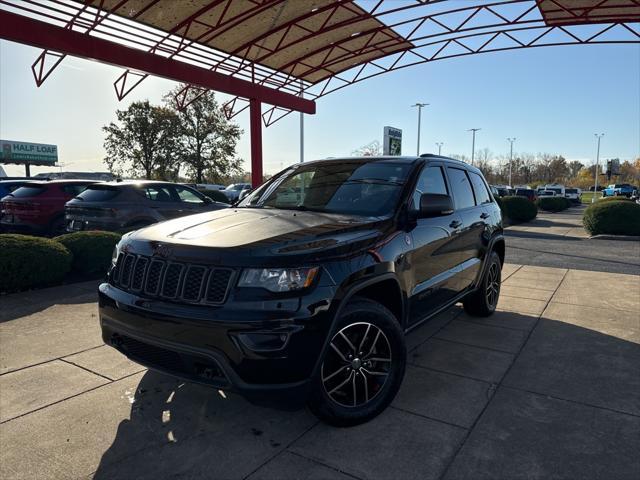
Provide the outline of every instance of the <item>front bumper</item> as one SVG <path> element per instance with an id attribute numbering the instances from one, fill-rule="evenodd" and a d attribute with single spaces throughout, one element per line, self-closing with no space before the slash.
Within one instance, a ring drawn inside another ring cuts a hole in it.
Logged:
<path id="1" fill-rule="evenodd" d="M 213 307 L 177 304 L 138 297 L 104 282 L 99 288 L 99 312 L 103 341 L 142 365 L 194 382 L 209 385 L 220 389 L 236 391 L 250 400 L 259 403 L 276 399 L 284 404 L 298 404 L 306 398 L 308 380 L 312 376 L 331 324 L 330 311 L 321 311 L 313 315 L 301 308 L 294 312 L 276 312 L 257 309 L 243 310 L 225 306 Z M 250 338 L 275 338 L 277 344 L 265 349 L 251 342 Z"/>

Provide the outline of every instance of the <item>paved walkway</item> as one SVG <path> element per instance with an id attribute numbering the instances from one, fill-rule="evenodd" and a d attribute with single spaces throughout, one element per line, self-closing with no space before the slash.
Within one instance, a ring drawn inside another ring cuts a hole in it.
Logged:
<path id="1" fill-rule="evenodd" d="M 640 241 L 591 239 L 581 225 L 585 206 L 578 206 L 559 213 L 539 212 L 538 217 L 531 222 L 509 227 L 505 230 L 507 238 L 507 248 L 506 257 L 508 262 L 528 265 L 567 268 L 600 272 L 640 275 Z M 599 274 L 593 274 L 594 283 L 600 281 Z"/>
<path id="2" fill-rule="evenodd" d="M 505 268 L 499 312 L 487 319 L 470 318 L 457 306 L 408 336 L 410 362 L 402 389 L 391 408 L 368 424 L 344 430 L 323 425 L 305 411 L 286 412 L 256 407 L 231 394 L 224 396 L 209 388 L 184 383 L 144 369 L 100 343 L 93 283 L 0 298 L 0 476 L 3 480 L 56 478 L 135 479 L 139 478 L 276 479 L 432 479 L 597 478 L 638 480 L 640 469 L 640 276 L 601 274 L 596 286 L 589 272 L 508 264 Z"/>

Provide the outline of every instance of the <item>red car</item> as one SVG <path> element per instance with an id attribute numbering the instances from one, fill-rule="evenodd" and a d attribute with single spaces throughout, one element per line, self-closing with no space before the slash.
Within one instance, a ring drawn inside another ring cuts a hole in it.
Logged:
<path id="1" fill-rule="evenodd" d="M 65 233 L 65 226 L 64 209 L 65 203 L 79 194 L 89 185 L 97 182 L 89 180 L 56 180 L 48 181 L 33 182 L 19 188 L 1 199 L 0 204 L 0 231 L 7 232 L 32 233 L 50 235 L 57 235 Z"/>

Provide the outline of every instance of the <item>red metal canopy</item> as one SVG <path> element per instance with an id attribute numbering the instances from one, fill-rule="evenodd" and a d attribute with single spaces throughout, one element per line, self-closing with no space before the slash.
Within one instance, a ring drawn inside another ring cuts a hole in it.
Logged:
<path id="1" fill-rule="evenodd" d="M 67 54 L 97 60 L 127 68 L 113 85 L 120 100 L 150 74 L 190 84 L 189 88 L 218 90 L 235 96 L 225 107 L 230 118 L 249 107 L 251 119 L 253 183 L 262 181 L 261 120 L 268 126 L 292 111 L 315 113 L 315 99 L 357 82 L 398 69 L 443 59 L 481 53 L 556 45 L 640 43 L 640 0 L 470 0 L 463 2 L 444 0 L 37 0 L 0 0 L 0 38 L 45 48 L 32 67 L 36 82 L 40 86 Z M 180 105 L 186 97 L 184 90 L 177 98 Z M 262 102 L 272 105 L 264 113 L 261 108 Z"/>

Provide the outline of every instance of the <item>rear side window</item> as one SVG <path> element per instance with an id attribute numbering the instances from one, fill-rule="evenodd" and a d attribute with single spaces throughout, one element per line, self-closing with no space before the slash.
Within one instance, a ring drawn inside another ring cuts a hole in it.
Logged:
<path id="1" fill-rule="evenodd" d="M 475 206 L 474 196 L 470 182 L 465 171 L 461 169 L 448 167 L 448 173 L 456 208 L 458 210 Z"/>
<path id="2" fill-rule="evenodd" d="M 114 188 L 110 187 L 101 187 L 97 186 L 93 187 L 90 186 L 80 193 L 77 197 L 86 201 L 93 202 L 101 202 L 111 200 L 115 198 L 120 193 L 119 189 Z"/>
<path id="3" fill-rule="evenodd" d="M 477 203 L 482 204 L 491 203 L 492 201 L 488 190 L 481 176 L 473 172 L 469 172 L 469 176 L 471 180 Z"/>
<path id="4" fill-rule="evenodd" d="M 23 186 L 13 191 L 10 195 L 15 198 L 19 198 L 34 197 L 40 195 L 46 191 L 46 187 L 42 186 Z"/>
<path id="5" fill-rule="evenodd" d="M 448 193 L 443 173 L 441 167 L 437 166 L 433 166 L 423 169 L 418 180 L 413 196 L 413 204 L 415 209 L 419 208 L 420 202 L 420 198 L 422 194 L 441 194 L 445 195 Z"/>

